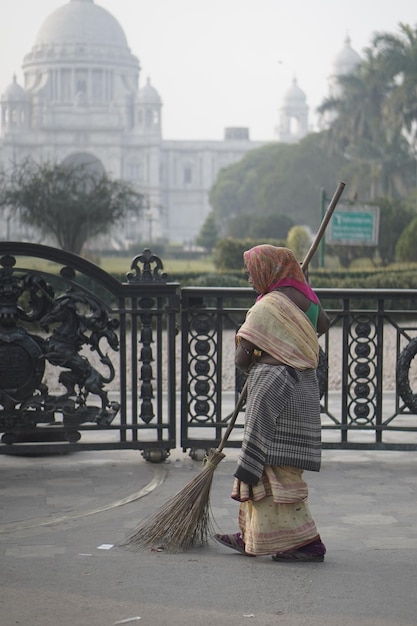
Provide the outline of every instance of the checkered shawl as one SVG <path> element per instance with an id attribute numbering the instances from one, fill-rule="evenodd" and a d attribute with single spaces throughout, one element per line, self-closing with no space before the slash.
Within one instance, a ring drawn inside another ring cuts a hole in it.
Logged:
<path id="1" fill-rule="evenodd" d="M 249 375 L 248 394 L 243 441 L 235 477 L 250 485 L 256 485 L 260 480 L 265 465 L 280 465 L 315 471 L 319 471 L 321 462 L 321 433 L 319 388 L 315 369 L 300 371 L 287 366 L 271 365 L 257 362 L 251 369 Z"/>

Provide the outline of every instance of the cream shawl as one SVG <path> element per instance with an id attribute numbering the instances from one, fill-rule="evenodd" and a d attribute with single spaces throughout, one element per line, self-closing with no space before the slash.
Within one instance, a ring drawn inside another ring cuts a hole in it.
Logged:
<path id="1" fill-rule="evenodd" d="M 238 331 L 237 336 L 254 344 L 261 350 L 266 352 L 279 361 L 299 370 L 303 370 L 311 368 L 317 368 L 318 362 L 319 346 L 316 332 L 304 312 L 284 294 L 278 291 L 272 291 L 259 299 L 248 312 L 244 323 Z"/>

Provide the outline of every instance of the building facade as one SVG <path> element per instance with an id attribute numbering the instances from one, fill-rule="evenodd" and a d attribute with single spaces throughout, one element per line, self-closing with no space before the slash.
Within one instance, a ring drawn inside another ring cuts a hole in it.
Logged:
<path id="1" fill-rule="evenodd" d="M 192 243 L 210 211 L 208 193 L 221 169 L 241 159 L 249 151 L 266 143 L 251 140 L 247 128 L 227 128 L 222 141 L 198 141 L 164 140 L 162 133 L 162 99 L 148 78 L 142 86 L 139 61 L 131 52 L 122 27 L 110 13 L 91 0 L 69 0 L 46 18 L 38 33 L 31 50 L 23 59 L 24 86 L 19 85 L 15 77 L 1 95 L 0 168 L 6 171 L 29 156 L 40 162 L 73 162 L 90 163 L 115 177 L 131 181 L 147 197 L 147 207 L 139 222 L 131 221 L 120 228 L 113 238 L 112 246 L 122 248 L 136 241 L 162 238 L 180 244 Z M 305 94 L 294 82 L 283 102 L 275 141 L 298 142 L 308 131 L 308 108 Z M 20 238 L 23 234 L 12 231 L 18 227 L 9 219 L 5 232 L 9 238 Z"/>

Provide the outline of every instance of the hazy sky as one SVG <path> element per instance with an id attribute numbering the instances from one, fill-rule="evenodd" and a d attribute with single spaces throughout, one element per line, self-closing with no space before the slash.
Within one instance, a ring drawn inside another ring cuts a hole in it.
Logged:
<path id="1" fill-rule="evenodd" d="M 96 2 L 115 16 L 125 32 L 131 52 L 138 57 L 142 68 L 140 81 L 142 86 L 149 77 L 163 99 L 163 134 L 166 139 L 222 139 L 225 126 L 248 126 L 253 140 L 271 140 L 278 122 L 278 110 L 283 96 L 295 77 L 307 96 L 311 124 L 315 118 L 314 111 L 327 93 L 327 81 L 335 55 L 343 48 L 345 37 L 349 35 L 352 47 L 359 53 L 370 44 L 373 33 L 383 31 L 398 34 L 398 23 L 403 22 L 415 26 L 417 19 L 417 5 L 411 0 L 298 0 L 101 0 Z M 23 85 L 21 67 L 23 56 L 31 50 L 40 26 L 52 11 L 65 4 L 66 0 L 0 0 L 0 91 L 4 90 L 16 72 L 18 81 Z"/>

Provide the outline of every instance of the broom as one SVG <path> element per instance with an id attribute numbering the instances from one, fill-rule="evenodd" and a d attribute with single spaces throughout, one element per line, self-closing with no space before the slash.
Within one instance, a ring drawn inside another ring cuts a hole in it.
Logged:
<path id="1" fill-rule="evenodd" d="M 246 380 L 232 414 L 227 428 L 218 447 L 210 450 L 204 462 L 202 470 L 194 477 L 176 494 L 165 503 L 152 515 L 144 520 L 140 524 L 121 545 L 136 549 L 143 547 L 149 547 L 174 552 L 184 551 L 193 547 L 205 545 L 211 535 L 210 512 L 210 493 L 214 472 L 225 455 L 222 451 L 233 428 L 238 415 L 246 401 L 248 381 Z M 346 183 L 340 182 L 327 209 L 318 232 L 301 266 L 305 273 L 311 259 L 319 244 L 323 234 L 344 189 Z"/>

